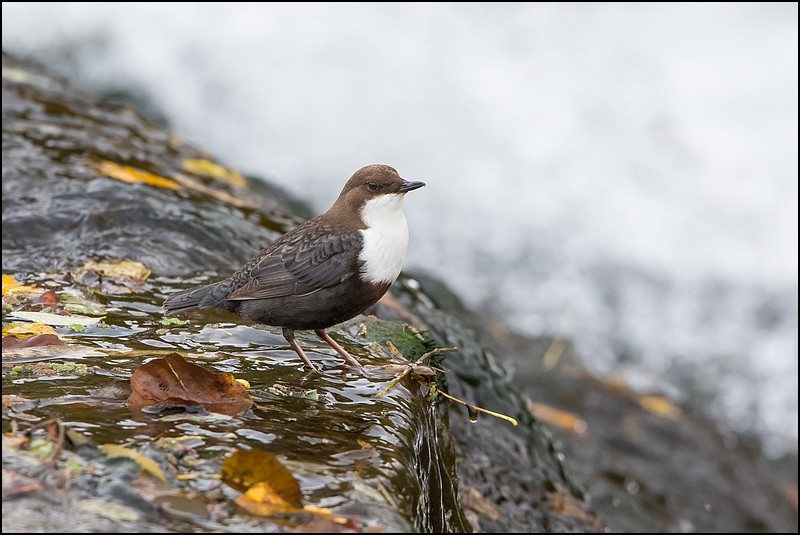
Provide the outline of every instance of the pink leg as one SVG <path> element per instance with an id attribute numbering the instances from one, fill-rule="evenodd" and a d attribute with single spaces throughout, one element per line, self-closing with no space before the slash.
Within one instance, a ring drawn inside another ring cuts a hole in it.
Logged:
<path id="1" fill-rule="evenodd" d="M 294 336 L 294 330 L 284 327 L 282 330 L 283 335 L 290 345 L 295 351 L 304 363 L 304 365 L 312 370 L 318 370 L 312 363 L 306 355 L 302 348 L 296 340 Z"/>
<path id="2" fill-rule="evenodd" d="M 357 360 L 353 357 L 342 347 L 327 334 L 323 329 L 314 330 L 318 337 L 328 344 L 352 366 L 363 371 L 363 368 Z"/>

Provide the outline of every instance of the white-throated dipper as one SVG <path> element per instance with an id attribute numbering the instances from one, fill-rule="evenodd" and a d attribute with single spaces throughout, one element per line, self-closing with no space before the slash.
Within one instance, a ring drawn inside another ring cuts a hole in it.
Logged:
<path id="1" fill-rule="evenodd" d="M 325 329 L 354 317 L 376 303 L 386 292 L 399 275 L 407 252 L 408 228 L 403 209 L 404 194 L 423 186 L 425 182 L 410 182 L 401 178 L 395 169 L 386 165 L 369 165 L 359 170 L 348 180 L 337 199 L 328 211 L 303 223 L 269 244 L 227 279 L 207 285 L 182 291 L 168 297 L 163 305 L 168 315 L 194 308 L 209 308 L 229 311 L 259 323 L 282 327 L 283 335 L 308 368 L 316 369 L 294 337 L 295 330 L 312 330 L 353 366 L 361 367 L 355 359 L 326 333 Z"/>

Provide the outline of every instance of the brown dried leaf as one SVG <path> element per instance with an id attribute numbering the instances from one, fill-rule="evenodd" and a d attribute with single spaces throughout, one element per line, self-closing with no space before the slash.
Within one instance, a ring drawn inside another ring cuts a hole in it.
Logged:
<path id="1" fill-rule="evenodd" d="M 16 472 L 2 468 L 2 495 L 3 499 L 34 491 L 41 490 L 42 486 L 37 480 Z"/>
<path id="2" fill-rule="evenodd" d="M 28 338 L 18 338 L 14 336 L 2 336 L 2 350 L 12 349 L 27 348 L 45 346 L 64 345 L 64 343 L 56 334 L 43 334 L 26 337 Z"/>
<path id="3" fill-rule="evenodd" d="M 240 414 L 248 409 L 253 403 L 243 386 L 237 382 L 231 373 L 213 372 L 190 362 L 177 353 L 171 353 L 162 358 L 152 360 L 141 366 L 132 374 L 131 381 L 132 392 L 126 403 L 131 408 L 153 407 L 164 408 L 194 406 L 201 406 L 212 412 L 233 416 Z"/>
<path id="4" fill-rule="evenodd" d="M 30 401 L 29 399 L 22 396 L 17 395 L 13 394 L 3 394 L 2 397 L 2 407 L 5 409 L 9 408 L 13 405 L 17 405 L 26 403 Z"/>

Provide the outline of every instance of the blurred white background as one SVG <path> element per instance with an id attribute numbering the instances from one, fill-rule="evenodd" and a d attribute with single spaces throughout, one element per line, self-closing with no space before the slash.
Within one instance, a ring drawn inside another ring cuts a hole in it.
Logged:
<path id="1" fill-rule="evenodd" d="M 472 306 L 500 315 L 523 332 L 571 337 L 591 369 L 623 376 L 638 386 L 666 388 L 670 393 L 710 396 L 712 409 L 735 429 L 761 432 L 771 453 L 797 448 L 798 112 L 798 4 L 604 4 L 600 5 L 480 4 L 51 4 L 3 2 L 3 48 L 10 53 L 33 57 L 97 90 L 131 90 L 148 94 L 180 135 L 207 148 L 232 167 L 276 181 L 324 211 L 358 167 L 375 162 L 392 164 L 409 180 L 425 180 L 429 186 L 408 196 L 406 209 L 412 234 L 408 267 L 425 269 L 448 281 Z"/>

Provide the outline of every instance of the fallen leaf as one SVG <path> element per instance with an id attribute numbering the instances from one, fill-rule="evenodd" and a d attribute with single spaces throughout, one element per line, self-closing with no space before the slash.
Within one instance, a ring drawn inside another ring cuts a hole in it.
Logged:
<path id="1" fill-rule="evenodd" d="M 93 316 L 103 316 L 106 312 L 105 306 L 93 299 L 88 290 L 76 288 L 65 288 L 58 297 L 58 300 L 64 308 L 71 313 Z"/>
<path id="2" fill-rule="evenodd" d="M 64 343 L 56 334 L 40 334 L 42 335 L 37 335 L 20 338 L 13 336 L 3 336 L 2 341 L 2 348 L 4 351 L 8 349 L 29 348 L 34 347 L 58 345 L 64 345 Z"/>
<path id="3" fill-rule="evenodd" d="M 95 170 L 104 175 L 127 183 L 143 183 L 151 186 L 175 190 L 182 189 L 181 185 L 171 179 L 157 175 L 147 171 L 130 166 L 118 164 L 104 159 L 92 165 Z"/>
<path id="4" fill-rule="evenodd" d="M 30 294 L 41 292 L 41 294 L 31 301 L 31 305 L 40 305 L 46 307 L 52 307 L 58 304 L 58 297 L 55 291 L 51 290 L 42 290 L 38 288 L 34 287 L 19 287 L 22 288 L 32 288 L 37 291 Z M 33 295 L 29 296 L 33 298 Z M 16 288 L 11 291 L 18 289 Z"/>
<path id="5" fill-rule="evenodd" d="M 183 320 L 179 318 L 175 317 L 165 317 L 160 320 L 160 324 L 165 326 L 172 325 L 185 325 L 190 322 L 187 320 Z"/>
<path id="6" fill-rule="evenodd" d="M 5 296 L 8 294 L 25 294 L 37 292 L 42 292 L 42 290 L 34 285 L 23 285 L 12 276 L 3 274 L 2 277 L 2 294 L 4 297 L 4 303 L 6 300 Z"/>
<path id="7" fill-rule="evenodd" d="M 22 338 L 44 334 L 48 334 L 57 335 L 56 331 L 51 327 L 43 323 L 14 323 L 2 328 L 2 337 L 11 336 Z"/>
<path id="8" fill-rule="evenodd" d="M 115 444 L 105 444 L 100 447 L 108 458 L 121 457 L 129 458 L 137 462 L 143 470 L 149 473 L 164 483 L 168 483 L 165 474 L 154 460 L 130 448 Z"/>
<path id="9" fill-rule="evenodd" d="M 224 460 L 222 467 L 222 476 L 225 483 L 241 491 L 251 488 L 259 484 L 265 484 L 288 505 L 295 508 L 302 508 L 301 492 L 299 485 L 292 474 L 277 458 L 273 453 L 259 448 L 248 450 L 238 450 Z M 264 491 L 259 489 L 258 494 Z"/>
<path id="10" fill-rule="evenodd" d="M 133 291 L 140 291 L 151 272 L 142 263 L 135 261 L 105 261 L 101 262 L 89 261 L 83 266 L 74 271 L 73 276 L 76 280 L 89 287 L 107 294 L 129 293 Z"/>
<path id="11" fill-rule="evenodd" d="M 268 516 L 279 513 L 302 513 L 304 508 L 294 506 L 274 491 L 270 485 L 262 482 L 251 487 L 243 494 L 235 500 L 238 505 L 248 511 L 249 513 L 261 516 Z"/>
<path id="12" fill-rule="evenodd" d="M 2 468 L 2 495 L 3 499 L 43 489 L 41 485 L 37 480 L 16 472 Z"/>
<path id="13" fill-rule="evenodd" d="M 96 318 L 84 316 L 72 315 L 63 315 L 41 312 L 32 312 L 16 311 L 9 315 L 10 318 L 27 320 L 34 322 L 38 322 L 53 326 L 67 326 L 76 324 L 85 325 L 93 325 L 101 321 L 102 317 Z"/>
<path id="14" fill-rule="evenodd" d="M 2 295 L 4 295 L 12 288 L 17 287 L 21 285 L 13 276 L 4 274 L 2 276 Z"/>
<path id="15" fill-rule="evenodd" d="M 9 408 L 13 405 L 22 404 L 31 401 L 27 398 L 13 394 L 3 394 L 2 397 L 2 408 Z"/>
<path id="16" fill-rule="evenodd" d="M 346 526 L 352 523 L 352 519 L 335 515 L 328 509 L 302 504 L 300 487 L 293 475 L 271 452 L 257 448 L 250 450 L 239 450 L 223 461 L 222 472 L 223 482 L 239 490 L 244 490 L 244 493 L 235 500 L 238 505 L 252 514 L 263 516 L 279 514 L 310 514 L 340 526 Z"/>
<path id="17" fill-rule="evenodd" d="M 162 358 L 152 360 L 139 367 L 131 376 L 131 394 L 125 403 L 132 408 L 155 407 L 161 409 L 180 407 L 192 407 L 201 406 L 212 412 L 233 416 L 240 414 L 248 409 L 253 403 L 243 386 L 237 382 L 231 373 L 213 372 L 190 362 L 177 353 L 171 353 Z"/>
<path id="18" fill-rule="evenodd" d="M 558 409 L 541 403 L 529 402 L 528 407 L 529 412 L 536 418 L 570 432 L 578 434 L 583 434 L 588 428 L 586 421 L 576 414 Z"/>
<path id="19" fill-rule="evenodd" d="M 232 186 L 242 188 L 247 188 L 248 184 L 245 178 L 239 173 L 209 160 L 203 159 L 186 159 L 181 163 L 184 171 L 197 175 L 210 177 L 216 180 L 224 182 Z"/>
<path id="20" fill-rule="evenodd" d="M 648 411 L 656 415 L 676 421 L 680 420 L 682 413 L 681 409 L 665 397 L 653 395 L 640 395 L 638 399 L 640 405 Z"/>

